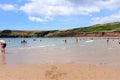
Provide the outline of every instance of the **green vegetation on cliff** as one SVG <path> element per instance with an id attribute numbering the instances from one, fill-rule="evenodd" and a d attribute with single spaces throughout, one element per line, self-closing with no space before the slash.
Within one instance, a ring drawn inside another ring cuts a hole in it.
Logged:
<path id="1" fill-rule="evenodd" d="M 79 28 L 73 29 L 69 31 L 80 32 L 113 32 L 120 31 L 120 22 L 114 22 L 114 23 L 100 24 L 94 25 L 89 27 Z"/>
<path id="2" fill-rule="evenodd" d="M 81 34 L 92 33 L 92 34 L 96 33 L 100 33 L 104 34 L 102 33 L 113 32 L 120 32 L 120 22 L 112 22 L 114 23 L 100 24 L 99 24 L 87 27 L 78 28 L 66 30 L 61 31 L 63 30 L 58 30 L 44 31 L 26 31 L 12 30 L 6 30 L 0 31 L 0 37 L 63 37 L 70 36 L 74 36 L 78 34 L 78 35 Z"/>

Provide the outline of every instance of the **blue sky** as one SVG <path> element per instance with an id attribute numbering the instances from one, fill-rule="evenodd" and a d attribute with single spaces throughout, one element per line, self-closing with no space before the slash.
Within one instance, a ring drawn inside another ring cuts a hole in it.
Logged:
<path id="1" fill-rule="evenodd" d="M 0 0 L 0 30 L 10 29 L 13 30 L 54 30 L 58 29 L 60 30 L 76 28 L 80 27 L 84 27 L 88 26 L 102 23 L 115 22 L 120 21 L 120 0 Z"/>

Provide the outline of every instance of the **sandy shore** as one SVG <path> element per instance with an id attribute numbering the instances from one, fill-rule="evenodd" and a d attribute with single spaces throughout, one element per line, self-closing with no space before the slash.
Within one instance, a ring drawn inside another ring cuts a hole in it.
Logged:
<path id="1" fill-rule="evenodd" d="M 0 56 L 0 80 L 120 80 L 120 46 L 118 43 L 119 40 L 112 40 L 112 38 L 109 42 L 109 43 L 107 46 L 106 40 L 96 40 L 92 42 L 88 42 L 91 40 L 87 40 L 78 44 L 70 44 L 68 43 L 59 47 L 56 46 L 51 48 L 49 47 L 27 48 L 17 49 L 15 48 L 11 49 L 7 49 L 6 53 L 4 56 Z"/>
<path id="2" fill-rule="evenodd" d="M 114 67 L 101 66 L 89 65 L 72 64 L 56 64 L 54 65 L 24 65 L 14 66 L 10 66 L 0 65 L 0 80 L 120 80 L 120 75 L 119 77 L 120 72 L 120 68 Z"/>

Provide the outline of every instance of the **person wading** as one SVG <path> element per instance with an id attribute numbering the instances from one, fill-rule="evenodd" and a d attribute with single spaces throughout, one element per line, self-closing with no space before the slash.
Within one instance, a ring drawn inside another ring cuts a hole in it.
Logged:
<path id="1" fill-rule="evenodd" d="M 1 50 L 2 54 L 5 54 L 5 49 L 7 44 L 6 43 L 4 40 L 0 40 Z"/>

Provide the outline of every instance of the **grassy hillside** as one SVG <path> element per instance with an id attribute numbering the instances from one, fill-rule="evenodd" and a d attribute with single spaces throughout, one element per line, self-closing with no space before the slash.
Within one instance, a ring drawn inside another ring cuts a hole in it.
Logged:
<path id="1" fill-rule="evenodd" d="M 114 22 L 114 23 L 100 24 L 94 25 L 89 27 L 79 28 L 73 29 L 69 31 L 78 32 L 114 32 L 118 31 L 119 33 L 120 29 L 120 22 Z"/>
<path id="2" fill-rule="evenodd" d="M 106 32 L 104 33 L 111 32 L 120 32 L 120 22 L 112 22 L 114 23 L 100 24 L 99 24 L 87 27 L 79 28 L 72 29 L 63 31 L 57 31 L 55 35 L 58 36 L 70 36 L 68 35 L 72 36 L 75 36 L 76 34 L 85 33 L 102 33 Z M 51 36 L 52 36 L 52 35 L 51 34 Z"/>
<path id="3" fill-rule="evenodd" d="M 100 24 L 99 24 L 87 27 L 79 28 L 72 29 L 68 30 L 61 31 L 59 30 L 45 31 L 25 31 L 11 30 L 6 30 L 0 31 L 0 37 L 62 37 L 71 36 L 75 36 L 77 33 L 79 35 L 85 33 L 85 34 L 88 33 L 92 33 L 92 34 L 96 33 L 100 33 L 115 32 L 120 32 L 120 22 L 112 22 L 114 23 Z"/>

